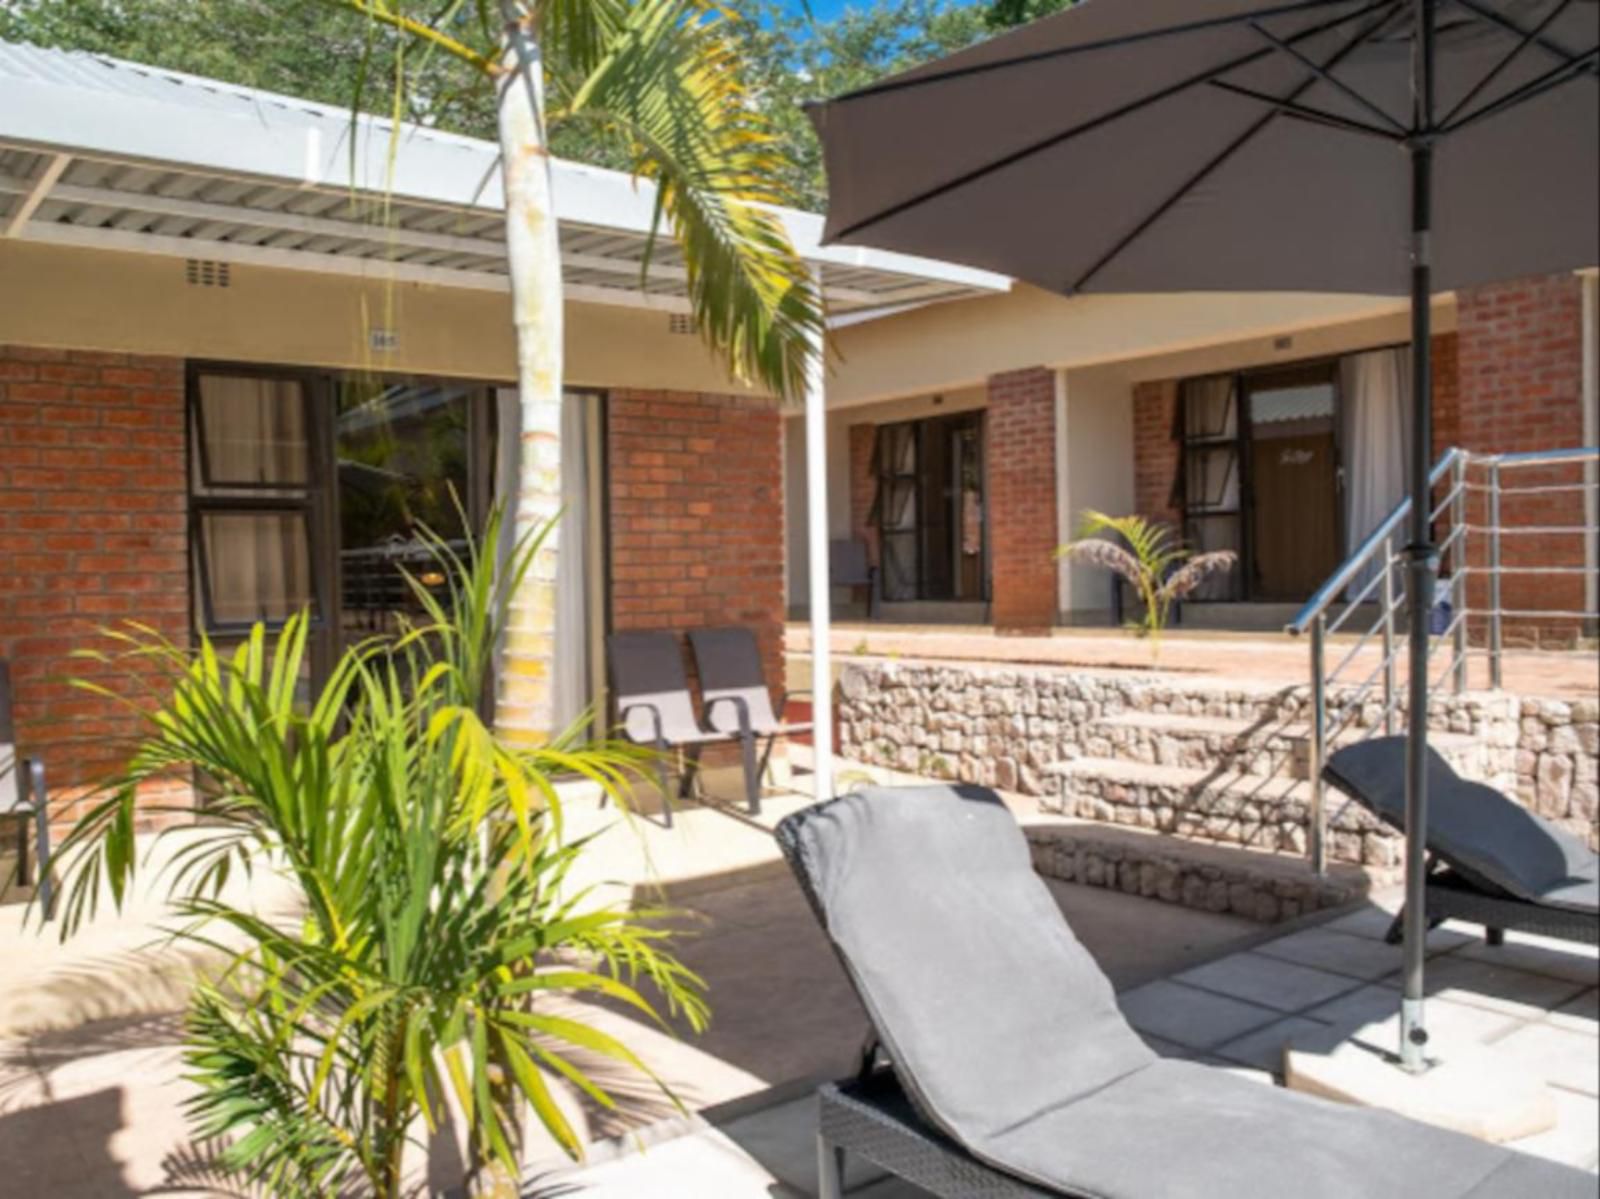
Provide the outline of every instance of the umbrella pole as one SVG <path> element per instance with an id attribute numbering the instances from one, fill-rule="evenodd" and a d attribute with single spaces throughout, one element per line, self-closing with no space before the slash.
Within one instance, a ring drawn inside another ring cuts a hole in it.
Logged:
<path id="1" fill-rule="evenodd" d="M 1425 898 L 1427 803 L 1428 666 L 1429 636 L 1439 562 L 1431 531 L 1431 420 L 1432 398 L 1431 345 L 1431 231 L 1433 143 L 1434 0 L 1415 0 L 1416 26 L 1413 48 L 1414 131 L 1409 143 L 1412 182 L 1411 305 L 1413 422 L 1410 461 L 1412 495 L 1410 542 L 1406 549 L 1409 593 L 1409 657 L 1406 780 L 1405 902 L 1403 925 L 1403 985 L 1400 1018 L 1400 1057 L 1403 1070 L 1419 1074 L 1427 1068 L 1424 1010 L 1424 962 L 1428 920 Z"/>

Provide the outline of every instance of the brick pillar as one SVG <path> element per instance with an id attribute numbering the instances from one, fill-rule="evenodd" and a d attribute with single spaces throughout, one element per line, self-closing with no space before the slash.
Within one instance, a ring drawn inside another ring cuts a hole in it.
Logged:
<path id="1" fill-rule="evenodd" d="M 998 632 L 1044 631 L 1054 625 L 1058 609 L 1057 574 L 1054 551 L 1063 540 L 1057 527 L 1055 400 L 1054 372 L 1041 368 L 1028 368 L 991 377 L 988 381 L 986 455 L 993 621 Z"/>
<path id="2" fill-rule="evenodd" d="M 1468 289 L 1458 292 L 1459 443 L 1470 451 L 1507 453 L 1582 445 L 1582 283 L 1576 275 L 1560 274 Z M 1510 610 L 1579 611 L 1586 605 L 1583 574 L 1534 575 L 1509 573 L 1502 577 L 1502 606 Z M 1569 527 L 1583 524 L 1582 492 L 1571 490 L 1505 498 L 1500 518 L 1506 527 Z M 1507 566 L 1580 567 L 1585 563 L 1581 536 L 1570 534 L 1510 534 L 1502 539 L 1502 563 Z M 1575 629 L 1570 619 L 1508 618 L 1507 641 L 1566 641 Z M 1514 487 L 1568 486 L 1582 482 L 1582 468 L 1554 467 L 1507 472 L 1506 483 Z M 1480 605 L 1487 600 L 1486 581 L 1472 580 L 1471 599 Z M 1480 537 L 1468 547 L 1471 561 L 1481 562 L 1486 549 Z M 1472 520 L 1483 516 L 1482 498 L 1474 496 Z"/>
<path id="3" fill-rule="evenodd" d="M 5 561 L 0 608 L 0 655 L 10 662 L 19 747 L 45 762 L 57 822 L 74 819 L 84 789 L 120 763 L 126 739 L 145 730 L 121 705 L 68 685 L 68 677 L 90 678 L 127 695 L 143 688 L 128 665 L 109 667 L 68 656 L 79 648 L 113 649 L 97 635 L 124 620 L 140 620 L 181 645 L 189 639 L 183 364 L 181 360 L 0 345 L 0 541 Z M 148 797 L 166 804 L 188 797 L 188 787 L 177 786 Z"/>
<path id="4" fill-rule="evenodd" d="M 1181 526 L 1181 510 L 1172 504 L 1180 461 L 1180 445 L 1174 434 L 1178 394 L 1177 380 L 1143 382 L 1136 385 L 1133 394 L 1133 427 L 1136 512 L 1149 519 L 1162 521 L 1178 530 Z"/>
<path id="5" fill-rule="evenodd" d="M 622 390 L 612 392 L 608 404 L 608 456 L 613 628 L 685 630 L 697 626 L 741 624 L 754 628 L 760 642 L 767 681 L 776 694 L 783 686 L 784 587 L 781 422 L 776 402 L 745 397 Z"/>

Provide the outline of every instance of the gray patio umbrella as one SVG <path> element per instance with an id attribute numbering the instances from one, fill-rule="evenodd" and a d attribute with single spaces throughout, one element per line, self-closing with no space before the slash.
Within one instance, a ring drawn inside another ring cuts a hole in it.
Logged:
<path id="1" fill-rule="evenodd" d="M 1061 293 L 1279 290 L 1411 295 L 1413 346 L 1429 344 L 1431 293 L 1507 278 L 1579 268 L 1600 262 L 1600 2 L 1586 0 L 1088 0 L 1049 19 L 811 109 L 825 149 L 830 198 L 826 240 L 909 252 L 989 268 Z M 1424 1069 L 1423 982 L 1427 619 L 1410 621 L 1405 952 L 1400 1054 L 1408 1070 Z M 1431 612 L 1439 561 L 1429 528 L 1430 354 L 1414 352 L 1409 476 L 1413 498 L 1407 568 L 1411 612 Z"/>

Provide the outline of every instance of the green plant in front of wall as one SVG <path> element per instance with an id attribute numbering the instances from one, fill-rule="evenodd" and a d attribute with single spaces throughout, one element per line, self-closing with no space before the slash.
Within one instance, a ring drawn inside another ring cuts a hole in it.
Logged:
<path id="1" fill-rule="evenodd" d="M 603 905 L 569 878 L 588 841 L 566 837 L 555 776 L 585 776 L 621 803 L 642 761 L 636 749 L 609 743 L 523 748 L 501 739 L 478 712 L 509 599 L 538 544 L 538 531 L 522 540 L 504 571 L 493 565 L 499 514 L 461 556 L 434 542 L 448 596 L 413 585 L 428 620 L 392 642 L 363 644 L 344 654 L 309 703 L 297 697 L 308 638 L 303 614 L 270 639 L 260 624 L 231 656 L 204 640 L 193 654 L 136 625 L 112 634 L 118 647 L 98 658 L 137 664 L 166 697 L 152 711 L 94 681 L 79 684 L 133 706 L 146 731 L 64 843 L 63 937 L 92 915 L 102 893 L 121 906 L 136 877 L 135 802 L 144 785 L 180 773 L 205 780 L 207 823 L 187 830 L 166 877 L 179 940 L 227 951 L 227 966 L 196 991 L 185 1018 L 186 1064 L 197 1089 L 188 1111 L 198 1137 L 223 1141 L 219 1166 L 275 1196 L 362 1194 L 392 1199 L 417 1181 L 406 1176 L 404 1153 L 424 1129 L 447 1123 L 446 1094 L 466 1118 L 476 1161 L 491 1162 L 515 1180 L 521 1115 L 527 1108 L 570 1154 L 580 1154 L 579 1137 L 554 1097 L 561 1083 L 607 1109 L 616 1103 L 594 1072 L 597 1062 L 653 1075 L 628 1046 L 584 1018 L 572 999 L 604 998 L 661 1023 L 676 1014 L 698 1031 L 708 1018 L 701 981 L 673 956 L 656 914 Z M 273 871 L 289 881 L 300 910 L 286 917 L 230 900 L 230 874 Z"/>
<path id="2" fill-rule="evenodd" d="M 1056 549 L 1056 556 L 1109 570 L 1126 580 L 1136 591 L 1141 605 L 1140 617 L 1127 626 L 1150 641 L 1152 660 L 1159 658 L 1160 638 L 1168 623 L 1172 605 L 1192 593 L 1209 574 L 1232 566 L 1238 556 L 1227 550 L 1195 554 L 1182 544 L 1167 525 L 1136 515 L 1113 517 L 1091 509 L 1081 515 L 1078 539 Z"/>

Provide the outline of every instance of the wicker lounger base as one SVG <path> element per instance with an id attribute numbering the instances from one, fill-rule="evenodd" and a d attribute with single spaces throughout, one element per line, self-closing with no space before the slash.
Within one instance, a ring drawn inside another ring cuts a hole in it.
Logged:
<path id="1" fill-rule="evenodd" d="M 1518 931 L 1592 945 L 1600 943 L 1600 913 L 1589 913 L 1545 906 L 1505 896 L 1489 895 L 1446 872 L 1432 876 L 1426 888 L 1426 902 L 1430 923 L 1453 919 L 1484 926 L 1488 931 L 1490 944 L 1500 944 L 1504 930 Z M 1399 943 L 1401 921 L 1398 916 L 1388 935 L 1390 943 Z"/>
<path id="2" fill-rule="evenodd" d="M 1076 1199 L 1071 1193 L 1041 1189 L 981 1163 L 919 1118 L 889 1071 L 883 1070 L 864 1080 L 824 1085 L 819 1091 L 819 1199 L 843 1199 L 844 1162 L 848 1154 L 856 1154 L 884 1170 L 946 1199 Z"/>

